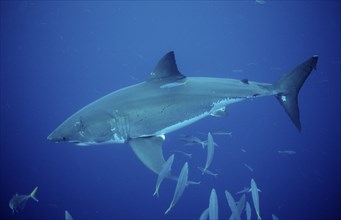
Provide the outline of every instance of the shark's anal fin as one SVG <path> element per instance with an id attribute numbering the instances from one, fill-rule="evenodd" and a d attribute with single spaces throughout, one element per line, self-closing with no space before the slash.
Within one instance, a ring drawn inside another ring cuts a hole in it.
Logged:
<path id="1" fill-rule="evenodd" d="M 146 137 L 136 138 L 129 140 L 129 143 L 134 152 L 137 156 L 143 163 L 146 166 L 151 170 L 157 174 L 161 171 L 162 166 L 165 162 L 165 160 L 163 156 L 162 148 L 162 144 L 165 138 L 161 137 L 157 137 L 153 136 L 151 137 Z"/>

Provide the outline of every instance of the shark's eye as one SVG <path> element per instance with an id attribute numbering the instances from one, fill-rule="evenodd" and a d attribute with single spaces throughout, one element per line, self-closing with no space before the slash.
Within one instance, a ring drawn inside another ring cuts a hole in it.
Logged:
<path id="1" fill-rule="evenodd" d="M 62 138 L 64 142 L 66 139 L 66 137 L 65 137 Z"/>

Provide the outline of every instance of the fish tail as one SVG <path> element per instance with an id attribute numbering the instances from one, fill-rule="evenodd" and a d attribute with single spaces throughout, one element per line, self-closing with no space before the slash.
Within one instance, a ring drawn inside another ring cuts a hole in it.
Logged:
<path id="1" fill-rule="evenodd" d="M 202 173 L 203 176 L 205 172 L 204 173 L 204 168 L 199 166 L 197 167 Z"/>
<path id="2" fill-rule="evenodd" d="M 306 61 L 296 67 L 272 85 L 276 97 L 287 113 L 291 120 L 299 131 L 301 131 L 301 127 L 299 111 L 298 102 L 298 94 L 307 77 L 308 77 L 313 69 L 316 69 L 316 65 L 319 57 L 315 55 Z"/>
<path id="3" fill-rule="evenodd" d="M 153 194 L 153 196 L 155 196 L 159 197 L 158 188 L 157 188 Z"/>
<path id="4" fill-rule="evenodd" d="M 200 144 L 201 144 L 203 149 L 205 149 L 205 142 L 201 142 Z"/>
<path id="5" fill-rule="evenodd" d="M 38 187 L 35 187 L 34 189 L 29 196 L 31 197 L 29 198 L 31 198 L 37 202 L 39 201 L 36 196 L 36 193 L 38 189 Z"/>
<path id="6" fill-rule="evenodd" d="M 165 212 L 164 215 L 166 215 L 172 208 L 174 205 L 173 204 L 173 202 Z"/>

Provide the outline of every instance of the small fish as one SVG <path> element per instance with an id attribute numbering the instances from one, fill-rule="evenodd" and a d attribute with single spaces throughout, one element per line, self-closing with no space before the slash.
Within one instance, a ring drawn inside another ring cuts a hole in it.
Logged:
<path id="1" fill-rule="evenodd" d="M 260 220 L 261 220 L 260 214 L 259 203 L 259 196 L 258 192 L 260 191 L 257 187 L 256 183 L 254 179 L 251 179 L 251 189 L 250 189 L 252 194 L 252 198 L 254 205 L 255 210 L 257 215 L 257 219 Z"/>
<path id="2" fill-rule="evenodd" d="M 239 194 L 246 193 L 250 191 L 250 188 L 246 187 L 244 187 L 243 190 L 240 191 L 235 194 Z"/>
<path id="3" fill-rule="evenodd" d="M 245 208 L 246 212 L 247 220 L 251 220 L 251 208 L 249 203 L 247 201 L 246 204 L 246 210 Z"/>
<path id="4" fill-rule="evenodd" d="M 246 64 L 248 66 L 253 66 L 258 64 L 255 62 L 251 62 Z"/>
<path id="5" fill-rule="evenodd" d="M 70 213 L 66 210 L 65 211 L 65 220 L 73 220 L 73 218 Z"/>
<path id="6" fill-rule="evenodd" d="M 240 217 L 241 215 L 243 210 L 244 210 L 245 207 L 246 197 L 244 193 L 240 198 L 238 202 L 237 203 L 237 208 L 239 215 Z"/>
<path id="7" fill-rule="evenodd" d="M 207 141 L 203 141 L 205 147 L 206 146 L 208 145 L 208 141 L 206 140 Z M 215 142 L 213 142 L 213 145 L 216 147 L 218 147 L 218 144 Z"/>
<path id="8" fill-rule="evenodd" d="M 184 191 L 187 184 L 188 176 L 188 163 L 186 162 L 183 166 L 180 173 L 179 178 L 178 178 L 176 187 L 172 201 L 169 207 L 165 212 L 164 214 L 166 214 L 174 207 L 181 197 Z"/>
<path id="9" fill-rule="evenodd" d="M 205 144 L 205 142 L 200 140 L 199 138 L 194 136 L 189 135 L 185 135 L 183 136 L 179 139 L 187 143 L 185 144 L 187 145 L 196 144 L 200 144 L 204 150 Z"/>
<path id="10" fill-rule="evenodd" d="M 281 154 L 288 154 L 289 155 L 296 154 L 296 151 L 288 150 L 284 150 L 282 151 L 278 150 L 278 153 Z"/>
<path id="11" fill-rule="evenodd" d="M 211 134 L 216 135 L 227 135 L 231 137 L 232 137 L 232 132 L 217 131 L 216 132 L 212 132 Z"/>
<path id="12" fill-rule="evenodd" d="M 199 220 L 207 220 L 209 216 L 209 208 L 205 209 L 201 215 L 200 214 Z"/>
<path id="13" fill-rule="evenodd" d="M 245 168 L 246 166 L 252 173 L 254 171 L 252 167 L 245 163 L 244 164 Z"/>
<path id="14" fill-rule="evenodd" d="M 182 151 L 178 150 L 173 150 L 172 152 L 183 154 L 183 155 L 188 157 L 191 158 L 192 158 L 192 154 Z"/>
<path id="15" fill-rule="evenodd" d="M 219 173 L 214 173 L 211 171 L 207 169 L 205 169 L 202 167 L 197 167 L 201 172 L 202 170 L 202 176 L 204 174 L 208 174 L 214 176 L 215 178 L 218 174 Z"/>
<path id="16" fill-rule="evenodd" d="M 245 149 L 241 149 L 242 152 L 245 153 L 246 153 L 246 150 Z"/>
<path id="17" fill-rule="evenodd" d="M 234 199 L 232 195 L 226 190 L 225 189 L 225 193 L 228 204 L 232 213 L 232 219 L 239 220 L 241 220 L 236 204 Z"/>
<path id="18" fill-rule="evenodd" d="M 245 194 L 243 194 L 239 200 L 240 201 L 236 202 L 237 212 L 238 210 L 238 215 L 241 216 L 242 212 L 243 211 L 245 206 L 246 198 Z M 233 214 L 233 212 L 230 216 L 229 220 L 234 220 L 235 218 Z"/>
<path id="19" fill-rule="evenodd" d="M 255 0 L 255 2 L 261 5 L 267 4 L 266 3 L 266 1 L 264 0 Z"/>
<path id="20" fill-rule="evenodd" d="M 201 184 L 201 181 L 192 181 L 188 180 L 186 184 L 186 186 L 193 185 L 197 185 Z"/>
<path id="21" fill-rule="evenodd" d="M 214 153 L 214 141 L 212 136 L 210 132 L 208 133 L 207 146 L 207 158 L 206 163 L 204 169 L 204 171 L 207 170 L 209 167 L 212 161 Z M 202 172 L 204 173 L 206 172 Z"/>
<path id="22" fill-rule="evenodd" d="M 9 203 L 9 207 L 13 210 L 12 211 L 13 214 L 17 212 L 17 213 L 23 210 L 25 207 L 27 200 L 31 198 L 37 202 L 38 202 L 38 200 L 35 195 L 37 191 L 38 187 L 35 187 L 31 194 L 27 195 L 21 195 L 15 194 L 11 199 Z"/>
<path id="23" fill-rule="evenodd" d="M 232 72 L 235 73 L 242 73 L 243 71 L 243 69 L 233 69 Z"/>
<path id="24" fill-rule="evenodd" d="M 279 220 L 279 219 L 276 215 L 272 214 L 272 220 Z"/>
<path id="25" fill-rule="evenodd" d="M 212 220 L 218 220 L 218 201 L 215 189 L 213 188 L 211 191 L 209 203 L 209 219 Z"/>
<path id="26" fill-rule="evenodd" d="M 172 163 L 173 165 L 174 158 L 174 154 L 172 154 L 162 166 L 162 168 L 158 176 L 156 185 L 154 194 L 152 195 L 155 196 L 155 195 L 159 196 L 159 195 L 158 191 L 160 186 L 162 182 L 165 178 L 170 177 L 171 173 L 170 174 Z"/>

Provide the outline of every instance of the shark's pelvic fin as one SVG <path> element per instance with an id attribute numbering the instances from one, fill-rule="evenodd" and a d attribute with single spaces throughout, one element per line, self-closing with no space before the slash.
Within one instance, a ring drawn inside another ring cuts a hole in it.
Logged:
<path id="1" fill-rule="evenodd" d="M 298 94 L 303 84 L 313 69 L 316 69 L 316 65 L 318 60 L 318 56 L 314 56 L 309 59 L 303 63 L 299 65 L 291 71 L 283 76 L 282 78 L 273 84 L 273 88 L 276 93 L 276 98 L 284 108 L 287 113 L 292 121 L 299 131 L 301 131 L 301 127 L 299 110 L 298 103 Z"/>
<path id="2" fill-rule="evenodd" d="M 129 143 L 133 150 L 137 156 L 143 163 L 145 165 L 151 170 L 157 174 L 161 171 L 162 167 L 162 166 L 165 162 L 165 160 L 163 156 L 162 148 L 162 144 L 165 138 L 161 137 L 157 137 L 151 136 L 153 137 L 146 137 L 136 138 L 129 140 Z"/>
<path id="3" fill-rule="evenodd" d="M 155 81 L 159 81 L 172 82 L 183 79 L 186 77 L 180 73 L 177 67 L 175 59 L 174 52 L 170 51 L 160 59 L 158 63 L 154 69 L 150 74 L 150 76 L 148 80 L 147 79 L 148 82 Z"/>

